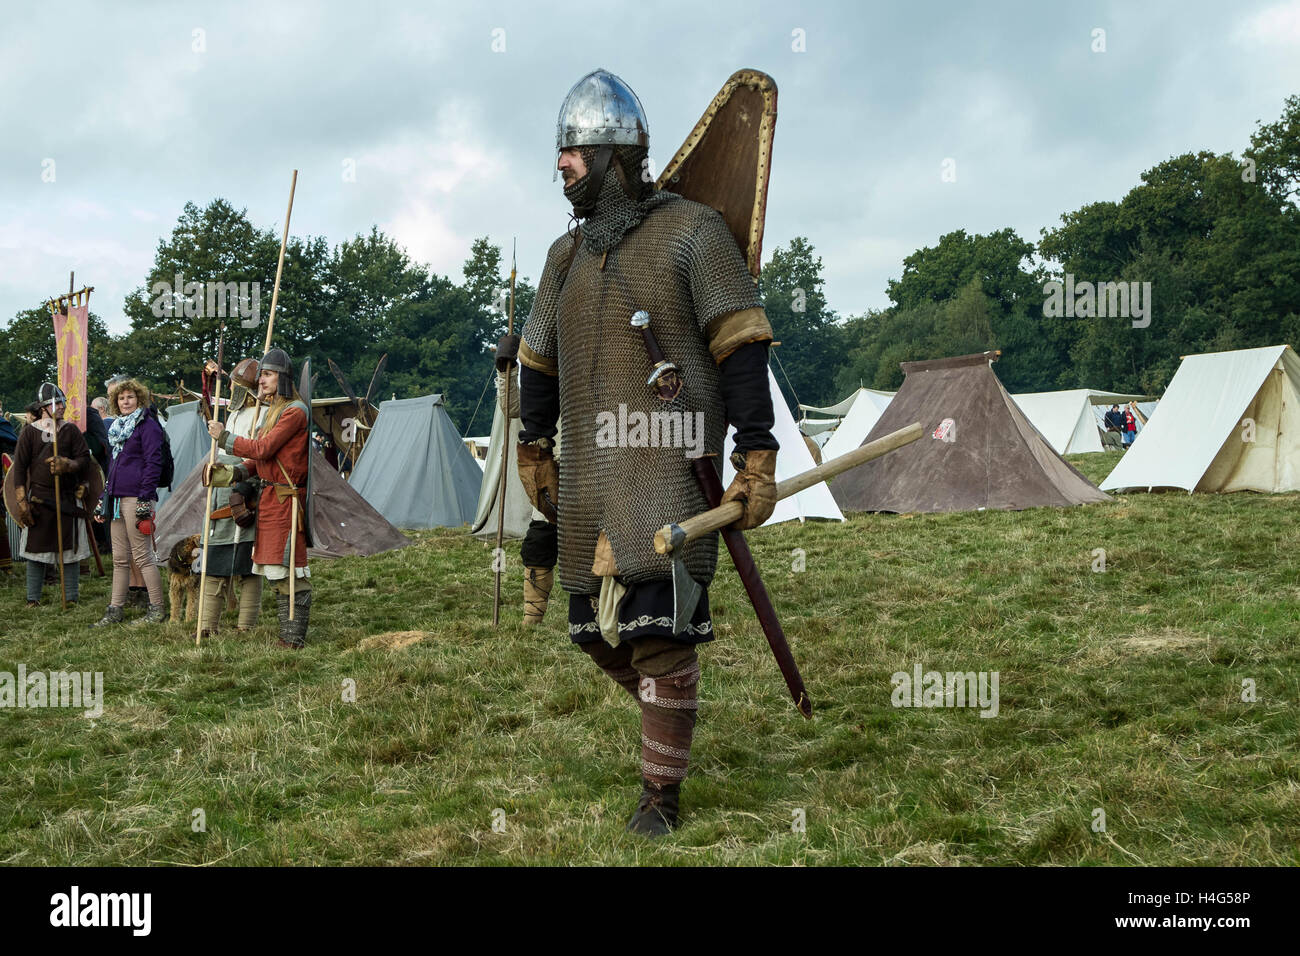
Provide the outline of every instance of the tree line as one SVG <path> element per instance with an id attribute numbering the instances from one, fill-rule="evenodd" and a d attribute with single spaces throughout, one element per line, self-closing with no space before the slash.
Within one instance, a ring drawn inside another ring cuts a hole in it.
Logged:
<path id="1" fill-rule="evenodd" d="M 978 236 L 957 230 L 903 259 L 900 277 L 888 282 L 889 307 L 842 319 L 825 299 L 822 260 L 805 236 L 774 250 L 760 275 L 760 292 L 776 336 L 773 365 L 787 403 L 830 404 L 861 385 L 893 390 L 903 381 L 899 363 L 1001 348 L 997 373 L 1010 392 L 1086 387 L 1159 394 L 1185 354 L 1288 343 L 1300 340 L 1300 96 L 1291 96 L 1277 122 L 1258 125 L 1241 157 L 1204 151 L 1172 157 L 1141 174 L 1141 182 L 1119 201 L 1100 201 L 1067 213 L 1034 244 L 1008 228 Z M 461 432 L 486 433 L 491 419 L 492 346 L 506 327 L 500 292 L 509 283 L 500 248 L 484 236 L 473 241 L 459 283 L 413 260 L 393 239 L 376 228 L 332 247 L 324 237 L 289 238 L 276 313 L 275 342 L 297 359 L 309 354 L 323 371 L 326 357 L 338 363 L 354 387 L 363 391 L 381 354 L 389 355 L 379 397 L 440 393 Z M 260 355 L 280 245 L 275 228 L 258 229 L 243 211 L 218 198 L 203 208 L 187 203 L 170 235 L 160 240 L 151 271 L 124 302 L 131 329 L 114 337 L 95 314 L 90 317 L 88 390 L 93 397 L 110 374 L 125 371 L 168 393 L 181 381 L 196 388 L 202 360 L 215 356 L 221 316 L 209 314 L 213 287 L 225 316 L 226 356 Z M 50 316 L 43 304 L 18 313 L 0 332 L 0 398 L 10 410 L 24 406 L 54 370 L 54 345 Z M 1068 275 L 1073 283 L 1151 283 L 1149 324 L 1139 328 L 1125 318 L 1045 316 L 1045 283 Z M 516 329 L 530 310 L 535 288 L 525 277 L 516 288 Z M 321 372 L 316 395 L 342 394 L 329 372 Z M 239 300 L 241 280 L 257 284 L 256 303 Z"/>

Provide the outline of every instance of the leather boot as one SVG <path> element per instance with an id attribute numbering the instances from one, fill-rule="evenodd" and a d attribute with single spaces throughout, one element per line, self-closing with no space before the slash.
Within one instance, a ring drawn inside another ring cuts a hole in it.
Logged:
<path id="1" fill-rule="evenodd" d="M 636 833 L 650 837 L 666 836 L 676 827 L 679 807 L 680 784 L 668 784 L 660 785 L 643 778 L 643 790 L 637 809 L 626 828 L 627 832 Z"/>
<path id="2" fill-rule="evenodd" d="M 91 625 L 92 628 L 96 628 L 123 623 L 123 608 L 118 606 L 109 605 L 103 617 L 97 622 Z"/>
<path id="3" fill-rule="evenodd" d="M 550 567 L 526 567 L 524 583 L 524 610 L 523 623 L 525 627 L 531 628 L 541 623 L 544 617 L 553 585 L 554 569 Z"/>
<path id="4" fill-rule="evenodd" d="M 165 604 L 146 604 L 147 610 L 146 615 L 131 622 L 130 627 L 137 627 L 145 625 L 163 623 L 166 619 L 166 608 Z"/>

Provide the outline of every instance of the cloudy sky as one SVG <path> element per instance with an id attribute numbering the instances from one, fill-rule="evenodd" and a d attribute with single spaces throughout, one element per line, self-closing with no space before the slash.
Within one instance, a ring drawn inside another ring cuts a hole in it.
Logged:
<path id="1" fill-rule="evenodd" d="M 779 104 L 765 251 L 804 234 L 823 257 L 829 305 L 845 315 L 888 304 L 884 289 L 906 255 L 957 228 L 983 233 L 1010 225 L 1029 240 L 1084 203 L 1121 197 L 1147 168 L 1171 155 L 1201 149 L 1241 153 L 1257 120 L 1275 121 L 1287 95 L 1300 92 L 1300 0 L 1033 3 L 903 2 L 658 4 L 642 0 L 582 4 L 397 2 L 65 3 L 50 0 L 6 8 L 0 47 L 0 322 L 66 288 L 68 270 L 97 288 L 91 304 L 115 332 L 125 331 L 122 298 L 145 280 L 159 239 L 169 233 L 184 203 L 226 198 L 261 227 L 281 228 L 291 169 L 300 169 L 292 231 L 340 242 L 376 224 L 434 270 L 457 278 L 473 237 L 487 235 L 505 247 L 518 236 L 520 271 L 536 280 L 547 244 L 564 229 L 568 210 L 551 175 L 556 112 L 571 83 L 596 66 L 618 73 L 638 92 L 649 117 L 653 158 L 669 158 L 724 80 L 741 66 L 764 70 L 779 84 Z M 941 177 L 950 158 L 956 181 Z"/>

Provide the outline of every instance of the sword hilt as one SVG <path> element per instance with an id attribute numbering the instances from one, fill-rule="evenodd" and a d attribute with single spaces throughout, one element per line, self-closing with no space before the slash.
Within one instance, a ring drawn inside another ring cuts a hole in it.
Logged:
<path id="1" fill-rule="evenodd" d="M 646 382 L 647 386 L 655 388 L 659 398 L 665 401 L 671 401 L 679 395 L 683 386 L 680 370 L 674 363 L 668 361 L 650 328 L 650 314 L 644 310 L 637 310 L 630 320 L 630 325 L 640 331 L 653 368 Z"/>

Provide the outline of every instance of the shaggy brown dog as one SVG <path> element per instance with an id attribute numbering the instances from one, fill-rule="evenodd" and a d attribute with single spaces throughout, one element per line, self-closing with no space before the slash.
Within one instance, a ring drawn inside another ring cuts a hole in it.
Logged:
<path id="1" fill-rule="evenodd" d="M 200 551 L 200 535 L 195 534 L 179 541 L 172 549 L 167 563 L 169 574 L 170 622 L 178 622 L 182 620 L 182 606 L 184 603 L 184 620 L 189 621 L 195 620 L 198 613 L 200 575 L 192 571 L 193 561 Z"/>

